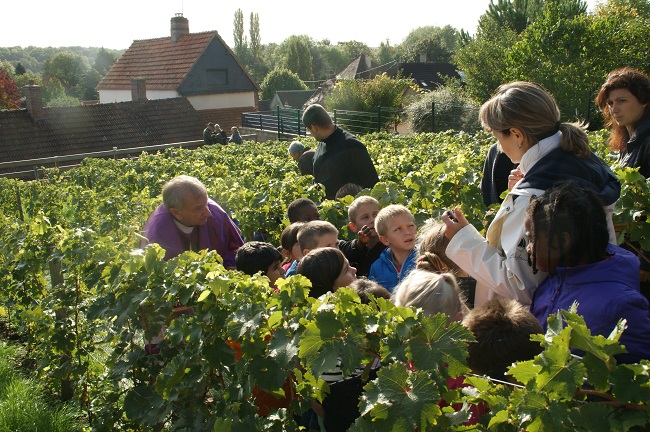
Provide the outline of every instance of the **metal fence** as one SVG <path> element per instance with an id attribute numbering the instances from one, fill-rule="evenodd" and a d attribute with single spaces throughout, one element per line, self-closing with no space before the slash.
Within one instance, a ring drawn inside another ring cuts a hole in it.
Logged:
<path id="1" fill-rule="evenodd" d="M 376 112 L 366 112 L 343 110 L 333 110 L 330 114 L 335 124 L 342 127 L 351 132 L 360 135 L 373 132 L 384 131 L 395 131 L 397 124 L 401 121 L 403 110 L 386 107 L 378 107 Z M 302 122 L 302 116 L 303 110 L 291 108 L 278 108 L 274 111 L 252 112 L 242 113 L 242 127 L 258 129 L 277 132 L 279 140 L 289 139 L 295 136 L 306 136 L 307 132 Z"/>

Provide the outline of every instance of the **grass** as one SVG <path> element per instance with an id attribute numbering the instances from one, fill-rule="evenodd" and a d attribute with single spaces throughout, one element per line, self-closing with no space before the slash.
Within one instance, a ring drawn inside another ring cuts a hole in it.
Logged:
<path id="1" fill-rule="evenodd" d="M 24 377 L 17 369 L 16 359 L 22 357 L 21 348 L 0 342 L 0 432 L 70 432 L 83 431 L 83 421 L 79 413 L 69 406 L 56 407 L 47 402 L 42 384 L 37 379 Z"/>

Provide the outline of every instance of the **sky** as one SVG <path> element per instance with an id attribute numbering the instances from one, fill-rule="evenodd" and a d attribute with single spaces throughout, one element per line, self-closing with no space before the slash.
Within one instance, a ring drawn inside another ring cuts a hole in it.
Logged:
<path id="1" fill-rule="evenodd" d="M 244 32 L 248 35 L 250 13 L 258 13 L 262 44 L 280 43 L 291 35 L 306 35 L 317 41 L 328 39 L 333 43 L 355 40 L 362 42 L 371 47 L 377 47 L 388 39 L 391 45 L 397 45 L 414 29 L 425 26 L 451 26 L 474 34 L 479 18 L 488 8 L 491 0 L 413 0 L 403 3 L 393 0 L 325 0 L 312 2 L 293 0 L 233 0 L 221 2 L 202 0 L 106 0 L 101 2 L 92 0 L 32 0 L 25 3 L 18 1 L 4 1 L 2 9 L 3 21 L 0 27 L 0 47 L 26 46 L 49 47 L 75 46 L 126 49 L 136 40 L 166 37 L 170 35 L 170 20 L 178 12 L 188 19 L 190 32 L 217 31 L 229 46 L 233 47 L 233 22 L 235 10 L 241 8 L 244 16 Z M 589 11 L 593 8 L 597 0 L 588 0 Z"/>

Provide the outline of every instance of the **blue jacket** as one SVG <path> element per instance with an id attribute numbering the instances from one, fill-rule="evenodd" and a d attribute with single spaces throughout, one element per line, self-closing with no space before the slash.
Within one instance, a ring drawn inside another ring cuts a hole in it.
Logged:
<path id="1" fill-rule="evenodd" d="M 393 263 L 390 247 L 388 247 L 382 252 L 377 260 L 371 266 L 368 278 L 378 283 L 392 293 L 395 286 L 416 267 L 417 257 L 417 253 L 415 249 L 410 252 L 402 266 L 401 270 L 398 275 L 397 270 Z"/>
<path id="2" fill-rule="evenodd" d="M 612 256 L 597 263 L 568 268 L 557 268 L 557 274 L 546 278 L 538 287 L 534 294 L 531 310 L 546 331 L 547 325 L 547 317 L 561 309 L 568 310 L 575 300 L 578 304 L 577 313 L 584 317 L 586 325 L 594 335 L 608 336 L 621 318 L 627 319 L 627 326 L 620 338 L 620 343 L 626 347 L 628 353 L 616 355 L 618 361 L 624 363 L 637 363 L 641 359 L 650 359 L 650 317 L 648 300 L 639 292 L 639 260 L 635 255 L 617 246 L 609 244 L 606 251 Z"/>

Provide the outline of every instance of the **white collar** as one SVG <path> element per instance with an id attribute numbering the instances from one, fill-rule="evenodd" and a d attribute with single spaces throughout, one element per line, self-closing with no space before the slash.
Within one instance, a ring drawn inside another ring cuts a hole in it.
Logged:
<path id="1" fill-rule="evenodd" d="M 559 131 L 551 136 L 540 141 L 525 152 L 520 161 L 519 168 L 524 175 L 542 158 L 552 151 L 560 146 L 562 135 L 563 134 Z"/>
<path id="2" fill-rule="evenodd" d="M 194 228 L 193 226 L 187 226 L 174 219 L 174 222 L 175 224 L 178 228 L 180 230 L 184 233 L 187 234 L 191 234 Z"/>

